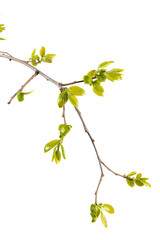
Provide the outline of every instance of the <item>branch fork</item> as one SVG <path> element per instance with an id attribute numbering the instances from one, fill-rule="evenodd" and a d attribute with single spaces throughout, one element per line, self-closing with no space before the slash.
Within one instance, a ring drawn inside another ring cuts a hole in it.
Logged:
<path id="1" fill-rule="evenodd" d="M 10 61 L 15 61 L 26 66 L 35 72 L 28 80 L 27 82 L 23 84 L 19 90 L 14 94 L 8 102 L 8 104 L 10 104 L 14 98 L 15 98 L 19 91 L 22 91 L 27 84 L 34 78 L 39 74 L 40 75 L 48 81 L 52 82 L 54 84 L 58 87 L 60 91 L 63 91 L 63 87 L 66 86 L 84 82 L 83 81 L 83 80 L 71 82 L 69 83 L 62 83 L 58 82 L 33 66 L 34 65 L 29 64 L 29 61 L 25 61 L 14 57 L 10 54 L 6 52 L 2 51 L 0 51 L 0 57 L 8 59 Z M 101 174 L 97 187 L 95 193 L 95 203 L 97 206 L 97 197 L 99 188 L 104 176 L 102 165 L 108 169 L 109 171 L 118 176 L 120 176 L 124 178 L 129 178 L 115 172 L 108 167 L 105 163 L 101 161 L 98 151 L 95 144 L 95 141 L 89 131 L 85 123 L 81 113 L 79 109 L 76 106 L 75 109 L 83 125 L 84 129 L 84 130 L 88 135 L 91 141 L 93 146 L 96 153 L 100 168 Z M 65 104 L 63 107 L 63 111 L 62 116 L 64 119 L 64 124 L 68 124 L 66 123 L 65 110 Z"/>

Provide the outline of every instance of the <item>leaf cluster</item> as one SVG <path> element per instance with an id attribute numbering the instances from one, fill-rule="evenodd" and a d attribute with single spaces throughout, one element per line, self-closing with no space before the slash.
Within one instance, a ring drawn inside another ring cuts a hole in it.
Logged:
<path id="1" fill-rule="evenodd" d="M 127 175 L 123 175 L 128 178 L 126 178 L 127 183 L 130 187 L 134 187 L 136 185 L 140 187 L 143 186 L 151 187 L 151 185 L 146 181 L 150 178 L 143 178 L 141 173 L 132 172 L 130 173 L 126 176 Z M 135 175 L 137 176 L 134 176 Z M 133 176 L 135 177 L 132 177 Z"/>
<path id="2" fill-rule="evenodd" d="M 37 55 L 36 53 L 36 49 L 34 49 L 31 55 L 31 58 L 28 59 L 31 60 L 31 64 L 34 66 L 38 66 L 36 65 L 42 62 L 51 63 L 52 63 L 53 58 L 57 55 L 55 54 L 46 54 L 46 50 L 45 47 L 42 46 L 39 53 L 41 55 Z"/>
<path id="3" fill-rule="evenodd" d="M 60 124 L 58 128 L 60 134 L 59 137 L 61 139 L 57 140 L 53 140 L 49 142 L 45 145 L 44 150 L 45 153 L 51 150 L 52 149 L 53 149 L 52 162 L 55 160 L 55 163 L 58 164 L 61 160 L 61 154 L 65 160 L 66 159 L 64 147 L 62 144 L 65 136 L 66 136 L 72 127 L 71 125 L 64 124 Z M 60 150 L 61 148 L 61 152 Z"/>
<path id="4" fill-rule="evenodd" d="M 84 74 L 83 79 L 84 83 L 89 85 L 93 87 L 93 91 L 96 95 L 101 96 L 105 95 L 104 94 L 104 90 L 102 86 L 101 87 L 101 83 L 106 81 L 106 79 L 107 79 L 113 82 L 116 80 L 122 80 L 122 73 L 123 69 L 114 68 L 109 71 L 107 71 L 106 67 L 113 63 L 113 61 L 105 61 L 99 65 L 97 70 L 92 70 L 85 75 Z"/>
<path id="5" fill-rule="evenodd" d="M 33 90 L 29 92 L 25 92 L 19 91 L 17 93 L 17 98 L 19 102 L 25 101 L 24 100 L 24 95 L 32 94 L 31 93 L 35 90 Z"/>
<path id="6" fill-rule="evenodd" d="M 59 94 L 57 103 L 58 103 L 59 108 L 62 108 L 68 100 L 70 101 L 73 106 L 78 107 L 79 102 L 78 101 L 77 97 L 75 96 L 81 96 L 85 95 L 85 93 L 84 89 L 81 88 L 77 86 L 72 86 L 68 88 L 64 88 L 63 91 Z"/>
<path id="7" fill-rule="evenodd" d="M 5 29 L 4 24 L 0 24 L 0 33 L 4 31 Z M 1 40 L 5 40 L 7 39 L 1 38 L 0 39 Z"/>
<path id="8" fill-rule="evenodd" d="M 90 214 L 92 218 L 92 222 L 95 222 L 100 215 L 100 217 L 102 222 L 105 227 L 107 228 L 107 221 L 105 216 L 103 212 L 104 211 L 109 212 L 107 213 L 113 214 L 114 212 L 114 208 L 112 206 L 108 204 L 103 204 L 101 203 L 97 205 L 96 204 L 92 204 L 90 207 L 91 214 L 90 212 Z"/>

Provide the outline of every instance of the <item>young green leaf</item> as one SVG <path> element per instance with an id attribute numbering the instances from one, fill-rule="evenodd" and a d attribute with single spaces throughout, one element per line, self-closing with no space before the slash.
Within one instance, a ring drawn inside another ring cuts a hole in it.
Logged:
<path id="1" fill-rule="evenodd" d="M 106 61 L 102 63 L 98 66 L 98 69 L 107 67 L 108 66 L 112 63 L 114 62 L 112 61 Z"/>
<path id="2" fill-rule="evenodd" d="M 96 71 L 96 76 L 98 81 L 101 82 L 105 82 L 106 78 L 106 69 L 100 69 Z"/>
<path id="3" fill-rule="evenodd" d="M 52 63 L 53 58 L 57 55 L 55 54 L 47 54 L 46 56 L 45 54 L 45 59 L 51 61 Z"/>
<path id="4" fill-rule="evenodd" d="M 77 86 L 72 86 L 68 88 L 69 93 L 73 95 L 80 96 L 86 95 L 85 94 L 85 93 L 84 89 L 81 88 Z"/>
<path id="5" fill-rule="evenodd" d="M 126 178 L 127 183 L 130 187 L 134 187 L 135 185 L 135 183 L 133 179 L 130 180 Z"/>
<path id="6" fill-rule="evenodd" d="M 61 138 L 65 136 L 66 136 L 67 133 L 71 130 L 72 126 L 70 125 L 64 124 L 60 124 L 58 128 L 58 129 L 60 132 L 60 138 Z"/>
<path id="7" fill-rule="evenodd" d="M 103 204 L 103 209 L 109 213 L 112 214 L 114 213 L 114 209 L 111 205 L 107 204 Z"/>
<path id="8" fill-rule="evenodd" d="M 88 72 L 87 75 L 87 77 L 88 75 L 90 79 L 91 79 L 96 76 L 95 75 L 96 70 L 92 70 Z"/>
<path id="9" fill-rule="evenodd" d="M 35 55 L 36 51 L 36 50 L 37 49 L 34 49 L 31 55 L 32 60 Z"/>
<path id="10" fill-rule="evenodd" d="M 134 172 L 136 171 L 130 173 L 126 176 L 132 176 L 138 173 Z"/>
<path id="11" fill-rule="evenodd" d="M 102 86 L 96 81 L 93 83 L 93 90 L 95 94 L 99 96 L 103 96 L 104 94 L 104 90 Z"/>
<path id="12" fill-rule="evenodd" d="M 144 182 L 143 184 L 140 180 L 135 180 L 135 183 L 136 185 L 142 187 L 140 186 L 144 186 Z"/>
<path id="13" fill-rule="evenodd" d="M 100 213 L 100 217 L 102 222 L 105 227 L 106 229 L 107 227 L 107 221 L 105 216 L 101 210 Z"/>
<path id="14" fill-rule="evenodd" d="M 55 158 L 56 146 L 53 151 L 52 159 L 52 163 L 53 162 Z"/>
<path id="15" fill-rule="evenodd" d="M 111 69 L 111 70 L 106 72 L 105 74 L 107 79 L 108 79 L 113 82 L 116 80 L 122 80 L 122 75 L 123 74 L 119 73 L 123 71 L 123 69 Z"/>
<path id="16" fill-rule="evenodd" d="M 136 179 L 139 180 L 142 176 L 142 174 L 140 172 L 138 175 L 137 173 Z"/>
<path id="17" fill-rule="evenodd" d="M 19 102 L 25 101 L 24 100 L 24 93 L 20 92 L 17 94 L 17 98 Z"/>
<path id="18" fill-rule="evenodd" d="M 65 146 L 61 145 L 61 149 L 63 158 L 66 159 L 64 147 Z"/>
<path id="19" fill-rule="evenodd" d="M 55 153 L 55 161 L 57 165 L 61 160 L 61 154 L 59 150 L 59 149 L 58 147 Z"/>
<path id="20" fill-rule="evenodd" d="M 23 92 L 24 95 L 32 94 L 31 93 L 35 90 L 33 90 L 29 92 Z"/>
<path id="21" fill-rule="evenodd" d="M 59 108 L 62 108 L 68 100 L 68 92 L 65 90 L 59 94 L 58 101 L 57 101 Z"/>
<path id="22" fill-rule="evenodd" d="M 56 146 L 59 142 L 59 140 L 54 140 L 49 142 L 45 145 L 44 150 L 45 153 L 49 151 Z"/>
<path id="23" fill-rule="evenodd" d="M 78 103 L 79 105 L 78 100 L 74 95 L 69 94 L 68 96 L 69 100 L 72 104 L 74 107 L 78 107 Z"/>
<path id="24" fill-rule="evenodd" d="M 95 222 L 97 219 L 100 213 L 100 209 L 99 208 L 96 204 L 92 204 L 90 207 L 91 214 L 90 212 L 90 214 L 92 218 L 92 222 Z"/>
<path id="25" fill-rule="evenodd" d="M 92 78 L 90 76 L 86 75 L 84 75 L 83 78 L 84 83 L 87 84 L 91 85 L 92 83 Z"/>
<path id="26" fill-rule="evenodd" d="M 43 57 L 45 56 L 45 48 L 42 46 L 40 50 L 40 54 L 42 58 Z"/>
<path id="27" fill-rule="evenodd" d="M 146 180 L 139 179 L 141 180 L 139 181 L 146 186 L 148 187 L 152 187 L 151 186 L 147 181 L 146 183 Z"/>

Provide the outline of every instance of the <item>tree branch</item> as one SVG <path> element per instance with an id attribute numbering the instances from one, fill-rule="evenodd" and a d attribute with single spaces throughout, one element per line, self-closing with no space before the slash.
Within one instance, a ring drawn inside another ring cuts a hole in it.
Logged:
<path id="1" fill-rule="evenodd" d="M 19 59 L 14 57 L 8 53 L 6 52 L 0 51 L 0 57 L 8 59 L 11 61 L 14 61 L 22 64 L 33 70 L 35 72 L 37 72 L 38 70 L 39 74 L 40 75 L 46 79 L 47 80 L 53 83 L 58 86 L 59 90 L 61 87 L 61 83 L 58 82 L 48 76 L 41 71 L 36 68 L 32 65 L 31 65 L 25 61 Z"/>
<path id="2" fill-rule="evenodd" d="M 61 86 L 66 86 L 75 84 L 85 82 L 82 80 L 78 81 L 76 81 L 68 83 L 63 83 L 65 84 L 61 83 Z"/>
<path id="3" fill-rule="evenodd" d="M 95 203 L 97 206 L 97 196 L 100 185 L 102 180 L 104 176 L 103 170 L 102 167 L 101 160 L 96 147 L 95 142 L 95 141 L 92 137 L 82 117 L 80 110 L 76 107 L 75 108 L 75 109 L 77 112 L 80 118 L 83 125 L 85 131 L 88 135 L 90 138 L 96 153 L 98 160 L 101 172 L 100 180 L 99 180 L 97 188 L 95 194 Z"/>
<path id="4" fill-rule="evenodd" d="M 65 84 L 61 83 L 61 86 L 66 86 L 75 84 L 80 83 L 84 82 L 83 83 L 85 82 L 82 80 L 78 80 L 80 81 L 69 82 L 71 83 L 63 83 Z M 94 79 L 96 79 L 96 77 L 91 78 Z"/>
<path id="5" fill-rule="evenodd" d="M 22 85 L 20 89 L 14 94 L 8 102 L 9 105 L 14 98 L 15 98 L 18 93 L 18 92 L 22 91 L 27 84 L 40 73 L 37 71 L 29 78 L 29 79 L 26 83 Z"/>
<path id="6" fill-rule="evenodd" d="M 65 114 L 65 104 L 63 107 L 63 111 L 62 116 L 64 119 L 64 124 L 67 124 Z"/>
<path id="7" fill-rule="evenodd" d="M 115 172 L 108 167 L 105 163 L 101 161 L 102 164 L 111 172 L 116 175 L 130 180 L 130 178 L 126 176 L 124 176 L 120 174 Z"/>

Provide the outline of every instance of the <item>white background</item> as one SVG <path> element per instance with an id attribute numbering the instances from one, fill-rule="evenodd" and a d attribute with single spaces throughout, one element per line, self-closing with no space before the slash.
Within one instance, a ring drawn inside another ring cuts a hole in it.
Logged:
<path id="1" fill-rule="evenodd" d="M 7 30 L 0 35 L 8 40 L 0 42 L 0 50 L 7 51 L 14 56 L 23 59 L 28 59 L 33 49 L 45 46 L 48 52 L 57 54 L 52 64 L 42 64 L 38 67 L 47 74 L 60 82 L 68 82 L 82 79 L 83 75 L 95 68 L 103 61 L 116 61 L 111 67 L 125 68 L 123 81 L 115 82 L 106 81 L 103 85 L 105 89 L 105 96 L 102 98 L 95 95 L 89 86 L 79 85 L 86 90 L 87 95 L 79 98 L 79 106 L 88 127 L 95 139 L 102 160 L 115 171 L 122 174 L 132 171 L 142 172 L 144 177 L 149 177 L 152 188 L 142 187 L 130 188 L 124 179 L 116 176 L 104 169 L 105 176 L 99 190 L 98 202 L 109 203 L 115 207 L 115 215 L 106 214 L 109 228 L 104 228 L 99 218 L 96 223 L 91 223 L 90 210 L 90 204 L 94 202 L 94 194 L 100 175 L 100 171 L 93 147 L 74 109 L 69 102 L 66 106 L 66 113 L 67 123 L 72 125 L 72 129 L 64 141 L 67 158 L 58 165 L 51 162 L 52 152 L 44 154 L 43 149 L 45 144 L 49 141 L 58 138 L 58 125 L 63 122 L 61 109 L 57 107 L 58 88 L 38 75 L 26 88 L 26 92 L 35 89 L 33 94 L 26 96 L 25 101 L 20 104 L 15 98 L 10 106 L 6 104 L 8 100 L 34 72 L 22 65 L 0 58 L 0 240 L 22 240 L 81 239 L 142 239 L 149 240 L 155 235 L 159 239 L 159 169 L 160 117 L 159 113 L 160 105 L 160 84 L 159 65 L 160 48 L 159 25 L 160 19 L 158 1 L 137 0 L 133 1 L 122 0 L 102 1 L 75 0 L 61 1 L 11 1 L 5 1 L 0 7 L 0 23 L 5 23 Z"/>

